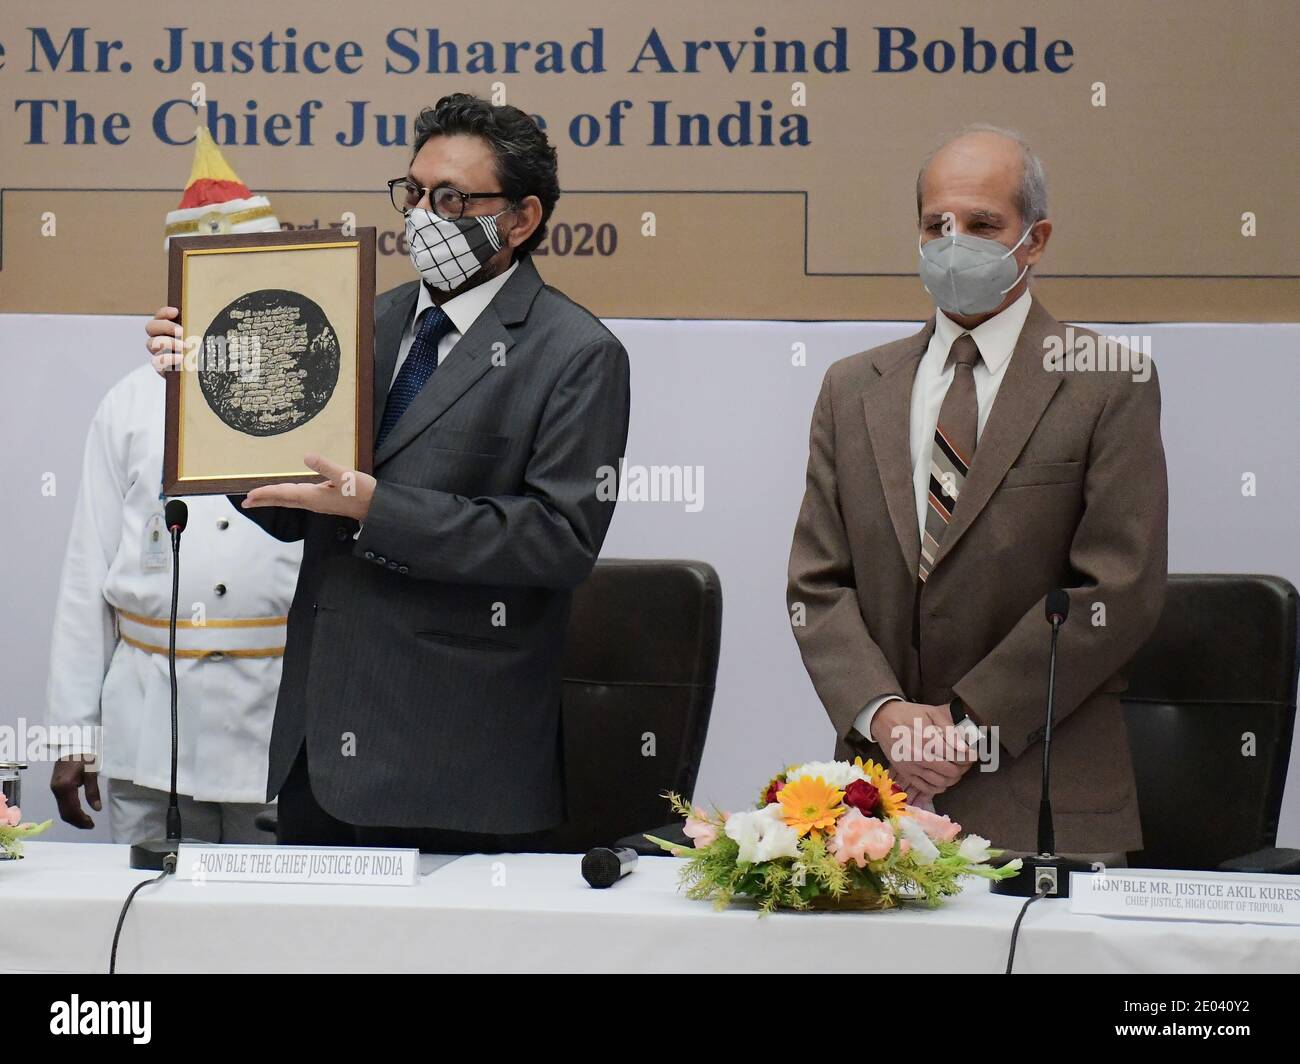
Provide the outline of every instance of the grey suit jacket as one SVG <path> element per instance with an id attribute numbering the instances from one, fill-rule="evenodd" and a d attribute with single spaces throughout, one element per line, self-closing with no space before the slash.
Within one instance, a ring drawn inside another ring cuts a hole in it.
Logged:
<path id="1" fill-rule="evenodd" d="M 347 823 L 503 833 L 529 832 L 554 826 L 564 819 L 560 719 L 561 664 L 571 592 L 594 567 L 615 503 L 597 491 L 601 467 L 617 467 L 625 447 L 629 413 L 629 364 L 624 348 L 596 317 L 544 282 L 527 256 L 407 409 L 375 454 L 376 490 L 359 538 L 355 521 L 284 508 L 241 510 L 279 539 L 306 541 L 296 594 L 289 615 L 287 645 L 271 743 L 268 796 L 278 793 L 305 739 L 313 792 L 323 809 Z M 376 298 L 374 428 L 379 429 L 401 339 L 418 297 L 418 280 Z"/>
<path id="2" fill-rule="evenodd" d="M 1003 755 L 997 772 L 971 771 L 934 801 L 937 808 L 1004 849 L 1035 851 L 1050 627 L 1044 618 L 1044 596 L 1055 587 L 1067 588 L 1073 608 L 1060 636 L 1052 762 L 1052 791 L 1059 853 L 1095 853 L 1139 849 L 1141 834 L 1132 764 L 1121 704 L 1125 666 L 1146 640 L 1160 616 L 1167 576 L 1167 479 L 1160 429 L 1160 392 L 1153 365 L 1146 381 L 1118 371 L 1061 371 L 1044 366 L 1050 341 L 1067 350 L 1071 335 L 1035 298 L 998 392 L 956 509 L 918 601 L 916 594 L 920 544 L 909 447 L 910 399 L 915 373 L 933 332 L 933 318 L 918 334 L 839 361 L 828 370 L 813 419 L 806 490 L 790 553 L 788 597 L 802 658 L 838 735 L 837 757 L 853 757 L 854 718 L 874 697 L 898 692 L 913 702 L 945 704 L 958 695 L 978 722 L 994 729 Z M 1096 336 L 1076 327 L 1074 338 Z"/>

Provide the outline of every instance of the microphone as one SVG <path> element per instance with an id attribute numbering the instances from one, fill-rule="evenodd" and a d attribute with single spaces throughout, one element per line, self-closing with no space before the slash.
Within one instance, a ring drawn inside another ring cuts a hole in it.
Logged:
<path id="1" fill-rule="evenodd" d="M 582 859 L 582 875 L 591 887 L 599 889 L 607 889 L 635 870 L 638 858 L 636 852 L 630 848 L 614 848 L 599 847 L 591 849 Z"/>
<path id="2" fill-rule="evenodd" d="M 198 841 L 183 839 L 177 787 L 178 737 L 178 688 L 176 670 L 176 629 L 178 612 L 180 539 L 188 520 L 188 506 L 182 499 L 170 499 L 164 507 L 164 522 L 171 534 L 173 560 L 168 652 L 170 687 L 171 743 L 170 782 L 169 803 L 166 815 L 166 838 L 145 840 L 131 846 L 130 867 L 134 869 L 175 872 L 180 843 Z"/>
<path id="3" fill-rule="evenodd" d="M 179 536 L 186 529 L 188 518 L 188 507 L 184 501 L 179 499 L 171 499 L 166 504 L 164 514 L 165 523 L 168 529 L 172 532 L 174 540 L 179 540 Z"/>
<path id="4" fill-rule="evenodd" d="M 991 891 L 998 894 L 1025 897 L 1041 894 L 1062 898 L 1069 897 L 1069 872 L 1074 871 L 1089 871 L 1089 866 L 1083 862 L 1060 857 L 1055 854 L 1054 822 L 1050 798 L 1050 763 L 1054 710 L 1054 696 L 1059 632 L 1069 615 L 1070 600 L 1066 590 L 1058 588 L 1050 591 L 1045 598 L 1045 618 L 1051 626 L 1051 638 L 1049 655 L 1040 800 L 1037 838 L 1038 856 L 1026 859 L 1021 874 L 992 884 Z"/>
<path id="5" fill-rule="evenodd" d="M 1045 611 L 1048 622 L 1057 627 L 1065 622 L 1068 617 L 1070 606 L 1070 600 L 1066 591 L 1058 588 L 1049 592 L 1045 601 Z"/>

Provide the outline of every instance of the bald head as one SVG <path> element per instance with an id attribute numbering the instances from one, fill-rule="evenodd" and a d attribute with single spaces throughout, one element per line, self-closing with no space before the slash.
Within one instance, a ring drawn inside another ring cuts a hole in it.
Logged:
<path id="1" fill-rule="evenodd" d="M 921 242 L 926 243 L 954 232 L 1001 243 L 1013 254 L 1023 279 L 1009 291 L 998 311 L 1023 294 L 1029 270 L 1040 260 L 1053 228 L 1047 217 L 1046 183 L 1042 165 L 1022 137 L 1013 131 L 983 125 L 968 127 L 942 143 L 923 164 L 917 176 L 917 202 Z"/>
<path id="2" fill-rule="evenodd" d="M 1047 194 L 1045 174 L 1041 163 L 1024 138 L 1014 131 L 982 124 L 967 127 L 944 141 L 923 163 L 917 176 L 916 191 L 919 218 L 934 209 L 937 200 L 981 198 L 986 203 L 997 201 L 1003 214 L 1014 208 L 1014 221 L 1021 223 L 1019 230 L 1047 217 Z"/>

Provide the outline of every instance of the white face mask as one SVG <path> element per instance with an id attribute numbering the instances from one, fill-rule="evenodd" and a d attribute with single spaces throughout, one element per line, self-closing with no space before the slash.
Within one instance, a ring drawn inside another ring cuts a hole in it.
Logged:
<path id="1" fill-rule="evenodd" d="M 496 221 L 506 210 L 495 215 L 465 217 L 455 220 L 443 219 L 431 210 L 417 207 L 406 211 L 405 233 L 413 266 L 429 284 L 443 291 L 450 291 L 458 287 L 475 274 L 503 247 Z"/>
<path id="2" fill-rule="evenodd" d="M 1018 284 L 1028 268 L 1028 264 L 1017 274 L 1013 254 L 1025 240 L 1034 224 L 1028 227 L 1014 246 L 1009 249 L 997 241 L 955 233 L 921 244 L 918 235 L 919 274 L 924 286 L 942 310 L 962 316 L 985 313 L 996 308 L 1006 294 Z"/>

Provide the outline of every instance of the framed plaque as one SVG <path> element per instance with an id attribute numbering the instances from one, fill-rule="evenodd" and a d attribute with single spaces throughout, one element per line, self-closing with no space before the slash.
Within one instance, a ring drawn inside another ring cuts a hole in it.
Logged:
<path id="1" fill-rule="evenodd" d="M 286 482 L 320 482 L 325 478 L 304 466 L 303 456 L 311 452 L 366 473 L 372 472 L 373 313 L 375 289 L 375 229 L 359 228 L 346 235 L 341 228 L 172 238 L 169 248 L 169 301 L 178 309 L 185 342 L 184 368 L 166 374 L 166 422 L 163 481 L 166 496 L 244 493 L 258 486 Z"/>

